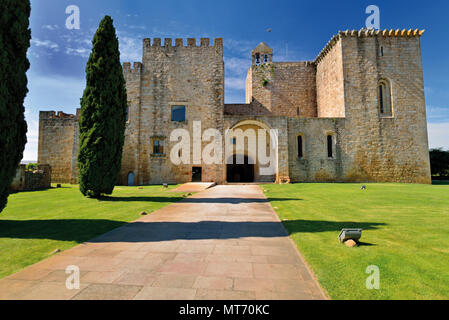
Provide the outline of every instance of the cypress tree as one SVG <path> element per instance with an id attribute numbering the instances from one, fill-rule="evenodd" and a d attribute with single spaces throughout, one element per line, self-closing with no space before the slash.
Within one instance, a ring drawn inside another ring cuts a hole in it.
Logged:
<path id="1" fill-rule="evenodd" d="M 123 149 L 127 107 L 127 99 L 125 83 L 120 58 L 119 45 L 112 18 L 106 15 L 101 22 L 93 40 L 93 47 L 86 68 L 86 86 L 81 102 L 81 114 L 79 126 L 80 136 L 79 140 L 80 144 L 78 160 L 80 191 L 86 196 L 97 198 L 104 194 L 112 194 L 121 166 L 122 153 Z"/>
<path id="2" fill-rule="evenodd" d="M 9 192 L 10 185 L 22 158 L 26 140 L 27 127 L 24 116 L 24 100 L 28 91 L 26 73 L 30 66 L 27 57 L 27 51 L 30 46 L 31 32 L 29 28 L 30 4 L 27 0 L 20 1 L 12 0 L 1 0 L 0 3 L 0 213 L 6 205 Z"/>

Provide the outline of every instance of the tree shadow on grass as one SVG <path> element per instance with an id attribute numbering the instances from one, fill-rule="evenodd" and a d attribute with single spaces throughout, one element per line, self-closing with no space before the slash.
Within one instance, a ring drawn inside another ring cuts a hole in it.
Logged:
<path id="1" fill-rule="evenodd" d="M 432 183 L 432 185 L 449 185 L 449 180 L 433 180 Z"/>
<path id="2" fill-rule="evenodd" d="M 79 220 L 28 220 L 24 221 L 0 220 L 0 238 L 37 239 L 50 239 L 54 240 L 84 242 L 90 240 L 96 242 L 149 242 L 185 240 L 222 239 L 234 239 L 254 237 L 258 238 L 263 237 L 268 238 L 288 236 L 281 222 L 238 222 L 216 221 L 186 222 L 154 222 L 138 221 L 126 224 L 125 222 L 108 220 L 93 220 L 81 219 Z M 290 233 L 314 233 L 332 231 L 338 232 L 343 228 L 362 228 L 366 230 L 376 229 L 386 224 L 378 223 L 367 223 L 316 221 L 297 220 L 284 222 Z"/>
<path id="3" fill-rule="evenodd" d="M 56 220 L 25 220 L 21 221 L 11 220 L 0 220 L 0 238 L 33 239 L 47 239 L 65 241 L 73 241 L 80 243 L 87 241 L 95 237 L 120 227 L 126 224 L 126 222 L 109 220 L 81 219 L 64 219 Z"/>
<path id="4" fill-rule="evenodd" d="M 291 234 L 296 233 L 315 233 L 333 231 L 341 231 L 342 229 L 349 228 L 368 230 L 378 229 L 379 227 L 387 225 L 384 223 L 358 222 L 344 222 L 324 221 L 302 220 L 294 220 L 290 221 L 283 221 L 283 223 L 286 228 Z"/>
<path id="5" fill-rule="evenodd" d="M 163 197 L 141 196 L 137 196 L 121 197 L 107 196 L 103 196 L 97 199 L 97 200 L 101 202 L 152 202 L 163 203 L 176 202 L 181 200 L 185 198 L 180 196 L 178 197 Z"/>

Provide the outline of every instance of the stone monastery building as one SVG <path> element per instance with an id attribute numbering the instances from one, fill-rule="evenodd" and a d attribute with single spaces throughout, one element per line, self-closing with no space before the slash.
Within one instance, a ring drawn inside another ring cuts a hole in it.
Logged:
<path id="1" fill-rule="evenodd" d="M 424 31 L 416 30 L 363 30 L 341 31 L 331 39 L 314 61 L 298 62 L 274 62 L 273 51 L 267 44 L 261 43 L 251 52 L 252 64 L 248 72 L 246 83 L 246 104 L 224 104 L 225 81 L 222 39 L 215 39 L 212 45 L 209 39 L 194 40 L 166 39 L 162 45 L 160 38 L 143 40 L 143 61 L 123 64 L 128 96 L 128 117 L 122 165 L 118 183 L 122 185 L 140 185 L 197 181 L 222 183 L 231 182 L 386 182 L 431 183 L 420 37 Z M 175 166 L 170 159 L 170 151 L 177 142 L 170 142 L 170 134 L 175 129 L 183 128 L 188 130 L 193 140 L 193 124 L 201 120 L 201 130 L 218 129 L 224 137 L 227 129 L 277 129 L 276 174 L 269 176 L 259 174 L 259 165 L 247 147 L 236 149 L 232 157 L 241 156 L 246 164 L 228 164 L 223 154 L 221 164 L 206 164 L 200 161 Z M 51 165 L 54 182 L 77 183 L 78 123 L 80 113 L 79 109 L 76 115 L 68 115 L 61 112 L 40 112 L 38 163 Z"/>

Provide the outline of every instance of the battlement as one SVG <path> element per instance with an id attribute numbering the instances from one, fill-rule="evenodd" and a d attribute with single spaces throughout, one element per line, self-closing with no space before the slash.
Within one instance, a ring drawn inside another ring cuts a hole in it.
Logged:
<path id="1" fill-rule="evenodd" d="M 81 110 L 82 109 L 78 108 L 76 110 L 76 114 L 67 114 L 61 111 L 56 112 L 54 111 L 40 111 L 39 115 L 39 119 L 42 120 L 58 119 L 61 120 L 79 120 L 81 115 Z"/>
<path id="2" fill-rule="evenodd" d="M 76 119 L 76 115 L 71 114 L 67 114 L 61 111 L 57 112 L 53 111 L 40 111 L 39 118 L 42 119 Z"/>
<path id="3" fill-rule="evenodd" d="M 131 69 L 131 64 L 130 62 L 126 62 L 124 63 L 123 64 L 123 69 L 124 73 L 129 73 L 140 74 L 140 73 L 142 69 L 142 63 L 138 62 L 134 62 L 133 66 Z"/>
<path id="4" fill-rule="evenodd" d="M 161 38 L 154 38 L 152 42 L 150 38 L 144 38 L 143 41 L 144 50 L 151 48 L 169 48 L 173 47 L 178 48 L 210 48 L 215 47 L 213 48 L 223 49 L 223 38 L 215 38 L 212 46 L 209 38 L 201 38 L 198 46 L 197 39 L 193 38 L 188 38 L 185 47 L 184 39 L 180 38 L 175 39 L 174 45 L 172 38 L 165 38 L 163 46 L 162 43 Z"/>
<path id="5" fill-rule="evenodd" d="M 316 58 L 315 61 L 318 64 L 331 50 L 339 40 L 345 37 L 356 37 L 360 38 L 377 37 L 410 37 L 420 37 L 424 34 L 425 30 L 414 29 L 386 29 L 382 30 L 368 29 L 364 28 L 359 30 L 353 30 L 339 31 L 338 34 L 334 35 L 331 39 L 326 45 Z"/>

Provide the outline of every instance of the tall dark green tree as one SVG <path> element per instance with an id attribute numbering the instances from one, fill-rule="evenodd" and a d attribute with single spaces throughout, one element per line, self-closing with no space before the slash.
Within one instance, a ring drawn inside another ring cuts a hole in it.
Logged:
<path id="1" fill-rule="evenodd" d="M 430 150 L 430 155 L 431 169 L 432 175 L 436 177 L 440 177 L 444 178 L 449 177 L 449 151 L 446 151 L 440 148 L 441 149 L 434 149 Z"/>
<path id="2" fill-rule="evenodd" d="M 0 213 L 6 205 L 10 185 L 22 158 L 26 140 L 27 127 L 24 116 L 24 100 L 27 93 L 27 80 L 26 73 L 30 66 L 27 57 L 27 51 L 30 46 L 31 32 L 29 28 L 30 4 L 28 0 L 17 1 L 15 0 L 1 0 L 0 3 Z"/>
<path id="3" fill-rule="evenodd" d="M 125 83 L 120 58 L 119 45 L 112 18 L 106 15 L 101 22 L 93 40 L 93 47 L 86 68 L 86 86 L 81 102 L 81 116 L 79 125 L 80 135 L 80 144 L 78 160 L 80 191 L 86 196 L 97 198 L 104 194 L 112 194 L 121 166 L 127 108 L 127 99 Z"/>

